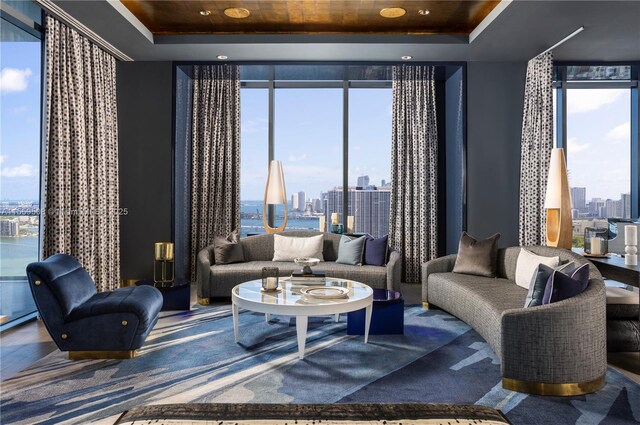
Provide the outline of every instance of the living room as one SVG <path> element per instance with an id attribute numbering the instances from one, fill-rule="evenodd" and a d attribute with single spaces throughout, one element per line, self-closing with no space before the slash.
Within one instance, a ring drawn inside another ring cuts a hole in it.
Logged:
<path id="1" fill-rule="evenodd" d="M 636 260 L 640 221 L 640 1 L 399 0 L 341 1 L 1 0 L 0 303 L 0 423 L 298 423 L 378 423 L 613 424 L 640 423 L 640 277 Z"/>

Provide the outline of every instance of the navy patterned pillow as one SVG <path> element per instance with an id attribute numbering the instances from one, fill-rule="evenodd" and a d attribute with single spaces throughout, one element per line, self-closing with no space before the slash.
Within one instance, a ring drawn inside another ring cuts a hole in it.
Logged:
<path id="1" fill-rule="evenodd" d="M 542 304 L 548 304 L 568 299 L 581 293 L 587 288 L 589 279 L 589 264 L 584 264 L 576 269 L 569 275 L 565 274 L 560 271 L 555 270 L 549 278 L 544 293 Z"/>

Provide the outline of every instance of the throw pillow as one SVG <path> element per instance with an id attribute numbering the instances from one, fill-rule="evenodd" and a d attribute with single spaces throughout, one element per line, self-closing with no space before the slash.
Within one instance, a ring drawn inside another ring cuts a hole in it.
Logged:
<path id="1" fill-rule="evenodd" d="M 569 275 L 563 273 L 559 271 L 554 271 L 550 277 L 546 286 L 542 304 L 548 304 L 564 300 L 580 294 L 587 288 L 589 279 L 589 264 L 584 264 L 576 269 Z"/>
<path id="2" fill-rule="evenodd" d="M 336 263 L 352 265 L 362 265 L 362 258 L 366 239 L 364 236 L 352 239 L 345 235 L 342 235 L 339 245 L 338 256 Z"/>
<path id="3" fill-rule="evenodd" d="M 525 308 L 542 305 L 543 298 L 548 280 L 554 270 L 562 271 L 564 273 L 571 273 L 575 268 L 575 263 L 569 262 L 570 263 L 563 264 L 554 269 L 543 264 L 539 264 L 533 276 L 524 305 Z"/>
<path id="4" fill-rule="evenodd" d="M 296 258 L 306 257 L 307 258 L 317 258 L 321 261 L 324 261 L 323 254 L 323 236 L 322 234 L 310 237 L 294 237 L 275 234 L 274 237 L 274 252 L 273 261 L 292 261 Z"/>
<path id="5" fill-rule="evenodd" d="M 497 242 L 500 237 L 499 233 L 483 240 L 478 240 L 463 232 L 460 239 L 458 252 L 453 272 L 456 273 L 468 274 L 489 277 L 495 277 L 497 264 Z"/>
<path id="6" fill-rule="evenodd" d="M 235 230 L 225 237 L 217 236 L 214 239 L 214 256 L 215 264 L 228 264 L 240 262 L 244 262 L 244 255 L 242 246 L 239 242 L 239 232 Z"/>
<path id="7" fill-rule="evenodd" d="M 383 237 L 375 239 L 370 236 L 366 236 L 364 248 L 364 264 L 368 265 L 385 266 L 387 261 L 388 247 L 388 235 L 383 236 Z"/>
<path id="8" fill-rule="evenodd" d="M 516 284 L 528 290 L 535 272 L 539 264 L 543 264 L 553 268 L 559 267 L 560 259 L 558 256 L 552 257 L 539 256 L 523 248 L 522 248 L 517 259 L 515 279 Z"/>

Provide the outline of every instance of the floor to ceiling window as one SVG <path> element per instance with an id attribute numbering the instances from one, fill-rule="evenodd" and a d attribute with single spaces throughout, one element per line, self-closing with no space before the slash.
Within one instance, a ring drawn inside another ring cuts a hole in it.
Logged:
<path id="1" fill-rule="evenodd" d="M 24 29 L 3 18 L 1 24 L 0 53 L 0 120 L 2 124 L 0 132 L 1 143 L 0 162 L 0 317 L 6 326 L 17 320 L 33 314 L 36 309 L 28 284 L 25 271 L 27 264 L 39 260 L 40 194 L 41 110 L 41 41 L 36 31 Z M 39 9 L 29 2 L 9 2 L 7 12 L 12 12 L 26 20 L 32 15 L 39 20 Z"/>
<path id="2" fill-rule="evenodd" d="M 566 97 L 564 120 L 566 127 L 566 139 L 567 165 L 573 205 L 574 246 L 583 247 L 584 233 L 586 227 L 609 228 L 611 223 L 621 220 L 637 219 L 637 211 L 633 208 L 638 202 L 637 195 L 632 197 L 632 185 L 637 173 L 632 171 L 632 164 L 638 160 L 632 156 L 634 142 L 632 135 L 632 123 L 637 126 L 637 110 L 633 111 L 633 90 L 637 90 L 631 82 L 631 66 L 566 66 L 563 93 Z"/>

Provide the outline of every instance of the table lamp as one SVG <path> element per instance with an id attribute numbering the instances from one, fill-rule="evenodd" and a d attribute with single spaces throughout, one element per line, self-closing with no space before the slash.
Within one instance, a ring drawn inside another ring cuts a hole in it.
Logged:
<path id="1" fill-rule="evenodd" d="M 546 211 L 546 242 L 547 246 L 569 249 L 572 249 L 572 236 L 573 228 L 571 211 L 572 207 L 571 197 L 566 167 L 564 152 L 563 148 L 556 148 L 552 150 L 551 155 L 544 207 Z"/>

